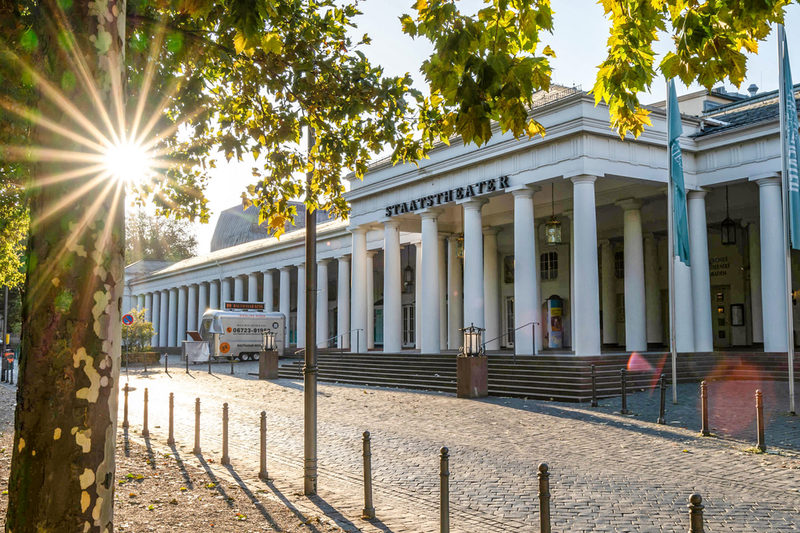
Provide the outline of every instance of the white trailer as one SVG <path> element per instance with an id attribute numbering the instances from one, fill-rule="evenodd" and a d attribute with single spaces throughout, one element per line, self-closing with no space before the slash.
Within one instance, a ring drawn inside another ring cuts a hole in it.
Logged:
<path id="1" fill-rule="evenodd" d="M 203 314 L 199 333 L 203 341 L 209 342 L 209 346 L 212 357 L 221 358 L 257 359 L 262 345 L 262 332 L 271 331 L 275 336 L 275 343 L 279 356 L 284 354 L 284 338 L 285 318 L 283 314 L 245 311 L 226 311 L 210 309 Z"/>

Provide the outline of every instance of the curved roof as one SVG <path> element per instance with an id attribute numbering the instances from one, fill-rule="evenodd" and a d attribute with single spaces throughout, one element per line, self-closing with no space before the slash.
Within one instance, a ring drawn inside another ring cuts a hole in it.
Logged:
<path id="1" fill-rule="evenodd" d="M 222 211 L 216 224 L 210 245 L 210 252 L 244 243 L 269 237 L 270 235 L 266 227 L 258 225 L 259 207 L 251 206 L 245 210 L 239 205 Z"/>

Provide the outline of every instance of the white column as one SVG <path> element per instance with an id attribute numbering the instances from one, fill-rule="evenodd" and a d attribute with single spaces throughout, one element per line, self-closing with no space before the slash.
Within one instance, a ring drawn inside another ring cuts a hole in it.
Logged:
<path id="1" fill-rule="evenodd" d="M 328 315 L 328 259 L 323 259 L 318 261 L 317 266 L 317 284 L 318 288 L 317 295 L 317 322 L 316 335 L 318 348 L 324 349 L 328 347 L 329 332 Z"/>
<path id="2" fill-rule="evenodd" d="M 160 319 L 159 342 L 159 347 L 169 347 L 169 331 L 170 327 L 169 314 L 169 301 L 170 299 L 169 290 L 161 290 L 160 307 Z"/>
<path id="3" fill-rule="evenodd" d="M 137 309 L 141 310 L 145 308 L 145 295 L 140 293 L 137 297 Z"/>
<path id="4" fill-rule="evenodd" d="M 368 251 L 366 255 L 366 317 L 367 321 L 366 334 L 367 349 L 374 349 L 374 320 L 375 316 L 374 307 L 375 298 L 374 283 L 374 261 L 375 251 Z"/>
<path id="5" fill-rule="evenodd" d="M 149 292 L 145 294 L 145 304 L 144 302 L 145 313 L 144 315 L 145 321 L 152 323 L 152 310 L 153 312 L 152 305 L 153 305 L 152 298 L 153 294 Z"/>
<path id="6" fill-rule="evenodd" d="M 713 352 L 713 336 L 711 310 L 710 281 L 706 213 L 705 199 L 706 191 L 689 191 L 687 203 L 689 231 L 690 256 L 695 326 L 694 324 L 695 352 Z"/>
<path id="7" fill-rule="evenodd" d="M 641 202 L 634 199 L 626 199 L 616 203 L 625 210 L 623 214 L 624 228 L 623 232 L 624 240 L 624 287 L 625 315 L 625 330 L 626 352 L 646 351 L 647 347 L 646 328 L 646 313 L 643 241 L 641 215 Z"/>
<path id="8" fill-rule="evenodd" d="M 349 255 L 338 258 L 337 302 L 337 323 L 338 329 L 337 333 L 338 337 L 337 342 L 338 347 L 344 349 L 349 349 L 350 345 L 350 335 L 346 333 L 350 330 L 350 273 L 351 269 Z"/>
<path id="9" fill-rule="evenodd" d="M 616 281 L 614 267 L 614 252 L 612 243 L 607 239 L 600 242 L 601 279 L 602 303 L 602 340 L 603 344 L 617 344 L 616 323 L 616 292 L 615 287 Z"/>
<path id="10" fill-rule="evenodd" d="M 500 350 L 500 306 L 499 283 L 499 273 L 497 243 L 497 235 L 500 228 L 486 227 L 483 229 L 484 243 L 484 267 L 483 271 L 484 291 L 484 314 L 485 330 L 483 339 L 487 341 L 486 350 Z"/>
<path id="11" fill-rule="evenodd" d="M 221 309 L 220 298 L 220 284 L 219 280 L 211 280 L 209 283 L 209 307 L 213 309 Z"/>
<path id="12" fill-rule="evenodd" d="M 448 273 L 447 277 L 448 303 L 448 349 L 453 350 L 458 350 L 462 342 L 459 329 L 463 327 L 463 304 L 462 281 L 463 277 L 461 260 L 458 256 L 458 236 L 450 236 L 448 240 Z"/>
<path id="13" fill-rule="evenodd" d="M 161 310 L 160 304 L 161 296 L 159 290 L 152 293 L 152 302 L 153 308 L 151 318 L 151 322 L 155 331 L 154 335 L 151 339 L 151 347 L 157 347 L 161 345 L 160 340 L 160 332 L 163 331 L 160 324 Z"/>
<path id="14" fill-rule="evenodd" d="M 168 323 L 167 346 L 172 347 L 176 347 L 178 312 L 178 288 L 171 288 L 169 291 Z"/>
<path id="15" fill-rule="evenodd" d="M 384 283 L 383 316 L 383 332 L 384 352 L 393 353 L 401 352 L 402 346 L 402 282 L 399 233 L 398 222 L 393 220 L 384 222 Z"/>
<path id="16" fill-rule="evenodd" d="M 247 302 L 259 302 L 258 285 L 258 277 L 259 273 L 253 273 L 248 274 L 248 283 Z"/>
<path id="17" fill-rule="evenodd" d="M 242 275 L 237 275 L 233 278 L 234 280 L 234 299 L 237 301 L 244 301 L 244 280 Z"/>
<path id="18" fill-rule="evenodd" d="M 273 270 L 267 270 L 263 272 L 263 301 L 265 305 L 265 312 L 274 312 L 275 309 L 274 300 Z"/>
<path id="19" fill-rule="evenodd" d="M 415 257 L 414 280 L 415 278 L 415 312 L 414 314 L 415 322 L 414 326 L 415 330 L 415 348 L 421 350 L 421 336 L 422 298 L 422 262 L 422 246 L 421 242 L 414 243 Z"/>
<path id="20" fill-rule="evenodd" d="M 300 263 L 297 267 L 296 321 L 297 323 L 297 350 L 306 346 L 305 342 L 306 330 L 306 303 L 305 298 L 306 294 L 305 273 L 305 265 Z"/>
<path id="21" fill-rule="evenodd" d="M 464 323 L 461 328 L 472 324 L 481 328 L 485 328 L 484 313 L 483 260 L 483 243 L 481 209 L 486 200 L 476 199 L 463 203 L 464 219 Z"/>
<path id="22" fill-rule="evenodd" d="M 691 276 L 691 269 L 683 263 L 676 257 L 674 257 L 675 299 L 674 297 L 675 313 L 675 326 L 676 348 L 676 352 L 694 352 L 694 311 Z"/>
<path id="23" fill-rule="evenodd" d="M 421 213 L 421 230 L 422 244 L 421 271 L 425 274 L 420 276 L 421 280 L 421 295 L 422 299 L 421 314 L 421 332 L 420 346 L 423 354 L 440 353 L 440 324 L 439 257 L 439 249 L 438 221 L 439 212 L 431 210 Z"/>
<path id="24" fill-rule="evenodd" d="M 186 318 L 186 331 L 198 331 L 198 287 L 195 283 L 188 286 Z M 184 334 L 184 340 L 185 338 L 185 332 Z"/>
<path id="25" fill-rule="evenodd" d="M 573 349 L 576 355 L 597 355 L 601 353 L 601 345 L 599 321 L 599 296 L 595 192 L 595 176 L 581 176 L 573 178 L 573 217 L 574 231 L 573 248 L 574 270 L 574 288 L 572 314 L 574 318 L 572 325 L 574 342 Z"/>
<path id="26" fill-rule="evenodd" d="M 514 203 L 514 329 L 514 345 L 515 353 L 519 355 L 534 355 L 534 342 L 541 343 L 542 339 L 541 317 L 539 287 L 537 280 L 537 271 L 536 228 L 534 220 L 533 189 L 528 188 L 513 191 Z M 530 327 L 520 327 L 531 322 L 537 322 L 541 325 L 535 327 L 535 334 L 536 338 L 532 335 L 533 331 Z"/>
<path id="27" fill-rule="evenodd" d="M 199 329 L 202 319 L 202 317 L 206 310 L 210 307 L 209 302 L 209 283 L 203 282 L 199 283 L 198 298 L 198 303 L 197 308 L 195 312 L 197 316 L 197 324 Z"/>
<path id="28" fill-rule="evenodd" d="M 352 251 L 351 292 L 351 326 L 352 330 L 351 339 L 351 350 L 355 352 L 366 352 L 366 343 L 365 332 L 367 327 L 366 290 L 366 228 L 355 228 L 351 230 L 353 238 Z"/>
<path id="29" fill-rule="evenodd" d="M 655 236 L 651 233 L 647 233 L 644 239 L 645 283 L 646 313 L 647 322 L 646 325 L 648 343 L 658 344 L 663 343 L 663 326 L 661 306 L 661 297 L 658 270 L 658 250 Z"/>
<path id="30" fill-rule="evenodd" d="M 186 339 L 187 311 L 188 311 L 187 300 L 187 287 L 185 285 L 178 288 L 177 322 L 175 346 L 182 346 L 182 341 Z"/>
<path id="31" fill-rule="evenodd" d="M 781 191 L 781 183 L 778 177 L 758 179 L 760 206 L 761 275 L 764 352 L 786 352 L 788 347 L 787 338 L 786 300 L 787 290 L 785 275 L 786 264 L 784 248 L 785 244 L 782 220 Z"/>
<path id="32" fill-rule="evenodd" d="M 748 246 L 750 270 L 750 306 L 751 308 L 750 317 L 752 328 L 752 343 L 764 343 L 763 329 L 761 282 L 760 236 L 760 232 L 758 223 L 748 223 Z"/>
<path id="33" fill-rule="evenodd" d="M 447 350 L 447 334 L 448 328 L 446 299 L 447 301 L 447 261 L 445 244 L 446 240 L 446 236 L 441 233 L 438 237 L 438 246 L 437 250 L 438 262 L 439 284 L 439 321 L 440 331 L 439 335 L 440 343 L 440 350 Z"/>
<path id="34" fill-rule="evenodd" d="M 219 308 L 222 309 L 225 302 L 231 301 L 231 278 L 223 278 L 220 282 L 220 299 Z"/>
<path id="35" fill-rule="evenodd" d="M 279 289 L 279 312 L 283 315 L 285 320 L 284 337 L 284 346 L 289 347 L 289 336 L 291 307 L 290 278 L 290 267 L 285 266 L 280 268 Z"/>

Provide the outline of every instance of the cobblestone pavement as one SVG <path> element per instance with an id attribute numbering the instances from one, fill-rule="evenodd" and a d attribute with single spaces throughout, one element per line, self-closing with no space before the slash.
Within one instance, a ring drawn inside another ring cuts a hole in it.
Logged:
<path id="1" fill-rule="evenodd" d="M 698 437 L 697 424 L 689 424 L 691 407 L 669 408 L 667 421 L 687 420 L 688 429 L 653 424 L 645 394 L 632 395 L 629 404 L 640 416 L 619 416 L 616 400 L 605 400 L 601 408 L 503 398 L 475 401 L 424 392 L 325 384 L 319 385 L 319 499 L 307 500 L 302 495 L 303 433 L 303 383 L 282 379 L 271 383 L 255 380 L 256 363 L 239 364 L 233 377 L 225 365 L 216 366 L 211 376 L 198 367 L 189 375 L 175 368 L 171 374 L 130 372 L 130 414 L 132 434 L 141 428 L 142 388 L 149 387 L 151 436 L 157 443 L 166 441 L 168 393 L 175 392 L 176 417 L 175 428 L 179 451 L 188 456 L 193 448 L 194 397 L 202 398 L 201 446 L 205 457 L 219 461 L 222 402 L 230 404 L 230 454 L 234 471 L 243 478 L 254 478 L 258 471 L 258 423 L 260 410 L 266 410 L 269 430 L 269 470 L 275 491 L 291 505 L 318 505 L 321 512 L 338 518 L 340 525 L 355 531 L 434 531 L 438 529 L 438 453 L 441 445 L 451 448 L 451 530 L 466 532 L 503 531 L 538 531 L 537 464 L 547 461 L 551 472 L 553 532 L 687 531 L 688 527 L 686 504 L 692 491 L 704 495 L 706 532 L 798 531 L 800 527 L 800 454 L 796 449 L 798 422 L 785 430 L 788 446 L 759 455 L 744 451 L 750 444 L 740 440 Z M 369 523 L 358 518 L 363 504 L 361 473 L 361 433 L 371 431 L 377 521 Z M 712 399 L 721 393 L 712 387 Z"/>

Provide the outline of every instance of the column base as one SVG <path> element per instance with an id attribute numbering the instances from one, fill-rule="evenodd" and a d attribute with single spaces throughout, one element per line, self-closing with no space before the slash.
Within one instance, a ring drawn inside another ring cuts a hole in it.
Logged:
<path id="1" fill-rule="evenodd" d="M 259 380 L 269 380 L 278 379 L 278 361 L 279 357 L 277 351 L 268 351 L 270 352 L 261 351 L 259 354 Z"/>
<path id="2" fill-rule="evenodd" d="M 457 397 L 462 398 L 480 398 L 488 396 L 488 358 L 485 356 L 457 356 Z"/>

